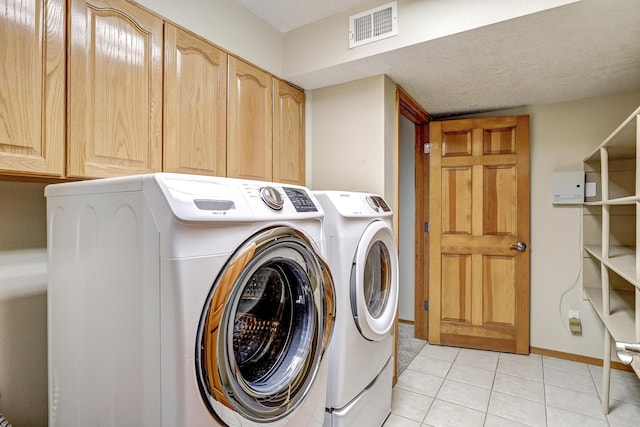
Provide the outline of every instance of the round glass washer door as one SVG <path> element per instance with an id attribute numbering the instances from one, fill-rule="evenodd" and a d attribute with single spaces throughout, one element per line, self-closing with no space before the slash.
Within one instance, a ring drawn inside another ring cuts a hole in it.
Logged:
<path id="1" fill-rule="evenodd" d="M 231 409 L 246 419 L 261 423 L 276 421 L 294 412 L 303 402 L 316 377 L 320 363 L 331 336 L 335 314 L 333 283 L 329 270 L 303 234 L 289 227 L 274 227 L 259 233 L 237 250 L 215 282 L 204 309 L 199 326 L 196 350 L 196 367 L 201 393 L 210 411 L 221 419 L 221 412 Z"/>
<path id="2" fill-rule="evenodd" d="M 398 258 L 392 231 L 388 225 L 381 221 L 374 221 L 365 230 L 359 242 L 353 262 L 351 282 L 351 304 L 353 316 L 360 333 L 367 339 L 374 341 L 382 340 L 391 329 L 394 323 L 398 300 Z"/>

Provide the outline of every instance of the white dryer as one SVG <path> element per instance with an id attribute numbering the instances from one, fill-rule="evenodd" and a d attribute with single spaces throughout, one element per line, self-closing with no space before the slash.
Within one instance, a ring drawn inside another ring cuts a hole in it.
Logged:
<path id="1" fill-rule="evenodd" d="M 46 188 L 48 228 L 49 425 L 54 426 L 247 426 L 321 426 L 324 418 L 328 357 L 323 357 L 332 333 L 335 312 L 332 277 L 324 260 L 323 211 L 310 191 L 303 187 L 193 175 L 155 174 L 51 185 Z"/>
<path id="2" fill-rule="evenodd" d="M 329 350 L 329 378 L 325 419 L 325 426 L 338 427 L 363 426 L 381 426 L 390 412 L 394 361 L 393 357 L 394 341 L 393 332 L 398 300 L 398 264 L 397 247 L 393 236 L 392 211 L 381 196 L 366 193 L 335 191 L 314 191 L 325 212 L 325 230 L 329 251 L 329 264 L 335 281 L 337 313 L 334 335 Z"/>

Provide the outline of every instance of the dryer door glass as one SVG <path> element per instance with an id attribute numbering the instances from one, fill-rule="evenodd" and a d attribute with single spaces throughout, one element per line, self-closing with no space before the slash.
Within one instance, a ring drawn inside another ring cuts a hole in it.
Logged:
<path id="1" fill-rule="evenodd" d="M 315 379 L 326 344 L 327 329 L 333 325 L 326 307 L 333 307 L 332 292 L 326 293 L 327 286 L 332 287 L 323 274 L 323 263 L 308 240 L 298 232 L 287 227 L 277 227 L 262 232 L 255 236 L 236 252 L 215 282 L 200 323 L 196 353 L 196 366 L 202 394 L 211 412 L 221 418 L 229 407 L 246 419 L 258 422 L 267 422 L 281 419 L 296 410 L 305 398 Z"/>
<path id="2" fill-rule="evenodd" d="M 358 244 L 353 262 L 351 282 L 351 307 L 355 322 L 363 337 L 369 340 L 383 340 L 394 324 L 398 297 L 398 263 L 396 247 L 391 228 L 385 223 L 381 221 L 374 221 L 365 229 Z"/>
<path id="3" fill-rule="evenodd" d="M 363 289 L 367 308 L 371 316 L 378 319 L 383 313 L 389 299 L 392 284 L 391 275 L 391 261 L 388 248 L 380 241 L 376 241 L 371 247 L 366 257 L 364 272 Z"/>

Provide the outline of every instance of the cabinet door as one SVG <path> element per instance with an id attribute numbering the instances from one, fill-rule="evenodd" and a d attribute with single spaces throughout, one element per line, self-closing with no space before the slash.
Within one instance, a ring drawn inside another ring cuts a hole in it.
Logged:
<path id="1" fill-rule="evenodd" d="M 75 177 L 107 177 L 160 171 L 162 166 L 161 138 L 162 116 L 162 75 L 163 20 L 123 0 L 71 0 L 69 56 L 68 143 L 68 175 Z"/>
<path id="2" fill-rule="evenodd" d="M 172 172 L 226 176 L 226 112 L 227 54 L 199 38 L 170 24 L 166 24 L 165 33 L 165 60 L 164 171 Z"/>
<path id="3" fill-rule="evenodd" d="M 228 111 L 227 174 L 230 177 L 271 181 L 272 175 L 272 76 L 236 58 L 229 56 Z"/>
<path id="4" fill-rule="evenodd" d="M 0 39 L 2 43 L 2 70 L 0 80 L 0 173 L 25 174 L 60 176 L 64 173 L 64 142 L 65 48 L 64 41 L 66 0 L 0 0 Z"/>
<path id="5" fill-rule="evenodd" d="M 305 185 L 305 145 L 304 122 L 304 92 L 274 78 L 274 99 L 273 142 L 273 181 L 278 182 Z"/>

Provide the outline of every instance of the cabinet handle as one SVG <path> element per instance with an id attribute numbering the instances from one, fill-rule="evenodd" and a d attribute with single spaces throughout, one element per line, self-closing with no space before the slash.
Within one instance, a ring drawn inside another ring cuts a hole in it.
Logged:
<path id="1" fill-rule="evenodd" d="M 616 340 L 616 349 L 617 355 L 620 360 L 623 364 L 628 365 L 632 362 L 634 356 L 640 356 L 640 343 L 633 343 L 617 342 Z"/>
<path id="2" fill-rule="evenodd" d="M 514 249 L 520 252 L 524 252 L 525 251 L 527 247 L 526 243 L 522 242 L 516 242 L 518 243 L 512 244 L 509 247 L 510 249 Z"/>

